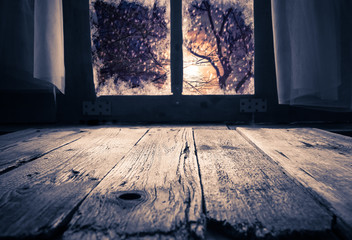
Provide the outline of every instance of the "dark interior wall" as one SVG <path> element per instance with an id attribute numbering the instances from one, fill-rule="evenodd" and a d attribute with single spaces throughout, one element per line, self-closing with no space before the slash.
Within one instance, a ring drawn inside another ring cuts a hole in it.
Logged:
<path id="1" fill-rule="evenodd" d="M 21 31 L 16 30 L 16 20 L 23 15 L 23 4 L 18 0 L 6 2 L 0 1 L 1 11 L 8 11 L 12 12 L 7 19 L 1 19 L 2 29 L 8 34 L 1 36 L 0 52 L 1 59 L 0 70 L 1 74 L 0 101 L 0 109 L 1 113 L 0 123 L 53 123 L 58 122 L 69 123 L 78 122 L 81 118 L 83 100 L 94 100 L 95 98 L 91 65 L 90 35 L 89 16 L 89 0 L 63 0 L 65 60 L 65 74 L 66 80 L 65 95 L 57 92 L 55 100 L 53 92 L 50 88 L 45 90 L 31 84 L 33 64 L 33 38 L 25 38 L 21 37 Z M 14 61 L 25 64 L 22 69 L 28 69 L 28 72 L 18 72 L 18 70 L 11 68 L 11 64 L 6 64 Z M 28 20 L 28 26 L 22 31 L 26 31 L 26 35 L 33 35 L 33 23 Z M 23 87 L 17 89 L 16 85 L 22 85 Z M 33 8 L 34 1 L 31 1 L 31 7 Z"/>
<path id="2" fill-rule="evenodd" d="M 89 17 L 89 0 L 63 0 L 64 28 L 65 58 L 66 88 L 65 95 L 59 95 L 58 116 L 58 121 L 63 122 L 77 122 L 81 119 L 82 107 L 82 101 L 93 100 L 95 99 L 91 58 L 90 28 Z"/>
<path id="3" fill-rule="evenodd" d="M 63 0 L 64 22 L 66 85 L 66 94 L 57 94 L 57 105 L 55 105 L 53 95 L 34 91 L 17 93 L 2 91 L 0 99 L 1 103 L 0 108 L 7 116 L 6 121 L 2 118 L 2 122 L 52 122 L 77 123 L 81 120 L 115 120 L 119 122 L 223 122 L 252 122 L 252 114 L 240 113 L 240 96 L 199 96 L 195 97 L 185 96 L 152 97 L 144 96 L 134 97 L 122 96 L 106 98 L 102 97 L 97 100 L 108 100 L 112 102 L 112 115 L 103 117 L 92 117 L 82 116 L 82 100 L 95 100 L 91 61 L 89 15 L 89 0 Z M 271 16 L 271 9 L 270 0 L 254 0 L 255 14 L 255 80 L 256 96 L 245 96 L 249 98 L 257 97 L 266 99 L 268 104 L 268 111 L 264 113 L 258 113 L 254 116 L 256 122 L 286 123 L 296 121 L 324 121 L 338 122 L 351 121 L 352 117 L 351 113 L 330 112 L 282 105 L 278 105 L 277 98 Z M 351 31 L 345 31 L 343 40 L 349 42 L 347 51 L 351 51 Z M 351 66 L 350 54 L 345 54 L 346 62 L 346 68 Z M 345 28 L 351 26 L 350 19 L 346 19 Z M 344 0 L 348 4 L 348 0 Z"/>
<path id="4" fill-rule="evenodd" d="M 46 91 L 30 90 L 0 90 L 0 124 L 19 124 L 28 123 L 32 124 L 39 123 L 55 123 L 57 118 L 56 105 L 53 94 L 54 93 Z"/>
<path id="5" fill-rule="evenodd" d="M 33 18 L 34 1 L 26 1 L 26 4 L 18 0 L 16 1 L 0 1 L 0 27 L 1 31 L 0 46 L 0 123 L 20 123 L 27 122 L 31 123 L 40 122 L 52 122 L 56 121 L 55 103 L 52 90 L 45 90 L 47 86 L 39 85 L 37 80 L 36 85 L 32 84 L 33 80 L 33 75 L 34 41 L 34 22 L 28 20 Z"/>
<path id="6" fill-rule="evenodd" d="M 352 26 L 352 1 L 350 0 L 343 0 L 342 17 L 343 15 L 341 30 L 342 28 L 341 35 L 342 33 L 341 40 L 342 38 L 341 45 L 343 47 L 341 55 L 342 68 L 341 70 L 343 74 L 342 75 L 342 81 L 344 82 L 348 82 L 350 87 L 346 87 L 347 94 L 348 94 L 352 95 L 352 73 L 351 69 L 352 65 L 352 30 L 351 32 Z M 352 103 L 352 99 L 351 97 L 351 101 Z"/>

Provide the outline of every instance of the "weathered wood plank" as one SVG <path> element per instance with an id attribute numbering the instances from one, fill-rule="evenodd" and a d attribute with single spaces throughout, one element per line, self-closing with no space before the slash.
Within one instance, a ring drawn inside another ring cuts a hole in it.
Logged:
<path id="1" fill-rule="evenodd" d="M 211 129 L 224 130 L 228 130 L 229 128 L 224 124 L 201 124 L 201 123 L 196 125 L 192 124 L 154 124 L 142 125 L 138 124 L 137 126 L 132 126 L 135 128 L 149 128 L 147 127 L 154 128 L 168 128 L 166 129 L 175 128 L 187 128 L 200 129 L 198 128 L 205 129 Z"/>
<path id="2" fill-rule="evenodd" d="M 202 237 L 204 229 L 204 224 L 202 212 L 202 199 L 200 182 L 194 148 L 194 144 L 191 129 L 169 129 L 163 128 L 159 129 L 153 128 L 148 133 L 133 149 L 109 174 L 94 190 L 83 203 L 73 218 L 68 231 L 64 235 L 64 239 L 119 239 L 124 238 L 135 239 L 189 239 L 192 235 Z"/>
<path id="3" fill-rule="evenodd" d="M 197 124 L 197 125 L 192 127 L 192 129 L 206 129 L 219 130 L 223 130 L 225 131 L 230 129 L 225 125 L 223 124 Z"/>
<path id="4" fill-rule="evenodd" d="M 325 239 L 325 233 L 330 230 L 332 216 L 316 202 L 305 188 L 297 184 L 285 175 L 280 168 L 265 155 L 252 146 L 235 131 L 226 131 L 197 129 L 194 133 L 203 188 L 207 216 L 210 227 L 221 227 L 218 232 L 227 233 L 233 237 L 245 237 L 292 236 L 302 236 L 307 238 L 311 235 L 315 237 L 319 236 Z"/>
<path id="5" fill-rule="evenodd" d="M 13 132 L 5 134 L 0 136 L 0 147 L 7 146 L 5 145 L 10 145 L 22 140 L 23 139 L 28 138 L 28 136 L 31 137 L 34 135 L 39 134 L 38 131 L 40 129 L 36 129 L 30 128 L 28 129 L 26 129 Z"/>
<path id="6" fill-rule="evenodd" d="M 327 201 L 327 205 L 332 208 L 336 215 L 342 218 L 345 223 L 350 226 L 344 231 L 349 231 L 350 236 L 352 236 L 352 156 L 352 138 L 332 133 L 317 129 L 306 128 L 288 129 L 260 128 L 238 128 L 237 130 L 284 168 L 289 174 L 293 176 L 305 186 L 315 191 L 320 196 Z"/>
<path id="7" fill-rule="evenodd" d="M 7 141 L 4 140 L 2 146 L 0 146 L 0 174 L 10 170 L 22 165 L 25 163 L 38 158 L 46 154 L 47 153 L 63 146 L 77 140 L 82 137 L 86 132 L 79 129 L 37 129 L 35 130 L 29 130 L 21 131 L 18 133 L 9 134 L 7 137 Z"/>
<path id="8" fill-rule="evenodd" d="M 68 222 L 74 211 L 82 201 L 89 193 L 107 174 L 139 140 L 146 133 L 147 129 L 131 129 L 105 128 L 90 131 L 87 135 L 72 143 L 49 153 L 35 161 L 28 163 L 25 167 L 21 167 L 0 176 L 0 237 L 43 237 L 48 240 L 54 235 Z"/>

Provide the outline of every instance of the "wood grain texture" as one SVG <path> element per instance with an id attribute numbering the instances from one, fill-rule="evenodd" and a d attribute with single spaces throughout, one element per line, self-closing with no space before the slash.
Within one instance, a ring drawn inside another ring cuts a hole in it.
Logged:
<path id="1" fill-rule="evenodd" d="M 0 173 L 8 171 L 40 157 L 52 151 L 72 142 L 77 140 L 83 136 L 85 132 L 78 128 L 72 129 L 43 129 L 27 130 L 21 131 L 17 133 L 8 134 L 8 136 L 3 136 L 0 148 Z"/>
<path id="2" fill-rule="evenodd" d="M 30 237 L 34 239 L 38 237 L 49 239 L 53 237 L 69 220 L 74 211 L 89 193 L 123 157 L 146 132 L 146 129 L 135 129 L 104 128 L 89 131 L 85 136 L 78 140 L 49 153 L 35 161 L 29 163 L 24 167 L 19 167 L 0 176 L 0 237 Z"/>
<path id="3" fill-rule="evenodd" d="M 306 190 L 287 177 L 280 167 L 270 161 L 267 156 L 257 150 L 235 131 L 227 131 L 196 129 L 194 133 L 203 188 L 207 218 L 209 223 L 220 228 L 220 232 L 226 232 L 233 237 L 245 238 L 243 237 L 255 238 L 279 236 L 295 236 L 300 234 L 306 238 L 311 234 L 322 237 L 330 228 L 332 217 L 312 197 Z"/>
<path id="4" fill-rule="evenodd" d="M 168 129 L 164 128 L 159 129 L 153 128 L 109 174 L 94 190 L 83 203 L 71 221 L 69 229 L 64 235 L 64 239 L 150 239 L 188 239 L 193 236 L 202 237 L 204 230 L 204 218 L 202 212 L 202 198 L 200 182 L 195 154 L 194 145 L 191 128 Z M 140 198 L 124 200 L 123 194 L 139 194 Z"/>
<path id="5" fill-rule="evenodd" d="M 39 129 L 29 128 L 28 129 L 20 130 L 9 133 L 2 135 L 0 135 L 0 147 L 13 144 L 19 141 L 23 140 L 36 134 L 40 134 L 38 132 Z"/>
<path id="6" fill-rule="evenodd" d="M 352 236 L 352 138 L 332 133 L 317 129 L 307 128 L 288 129 L 270 128 L 237 128 L 238 131 L 285 169 L 289 174 L 293 176 L 305 186 L 318 194 L 322 198 L 324 203 L 339 217 L 349 226 L 345 231 L 349 231 L 349 235 Z"/>

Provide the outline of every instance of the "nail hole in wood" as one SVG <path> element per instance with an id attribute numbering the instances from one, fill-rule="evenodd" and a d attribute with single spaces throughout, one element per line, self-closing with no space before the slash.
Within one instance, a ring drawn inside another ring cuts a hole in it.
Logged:
<path id="1" fill-rule="evenodd" d="M 119 196 L 119 198 L 123 200 L 136 200 L 141 198 L 141 195 L 137 193 L 126 193 Z"/>

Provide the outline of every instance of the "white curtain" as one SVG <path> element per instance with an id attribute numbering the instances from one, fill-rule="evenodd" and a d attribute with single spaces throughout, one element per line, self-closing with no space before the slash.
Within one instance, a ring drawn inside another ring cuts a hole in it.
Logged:
<path id="1" fill-rule="evenodd" d="M 63 23 L 62 0 L 8 0 L 0 2 L 0 70 L 2 75 L 0 89 L 4 90 L 18 90 L 29 89 L 52 90 L 54 86 L 64 93 L 65 85 L 64 51 L 63 30 Z"/>
<path id="2" fill-rule="evenodd" d="M 279 103 L 282 104 L 299 105 L 339 110 L 352 110 L 352 67 L 351 58 L 352 54 L 351 43 L 351 12 L 346 9 L 350 9 L 351 5 L 349 0 L 271 0 L 273 25 L 275 58 Z"/>

